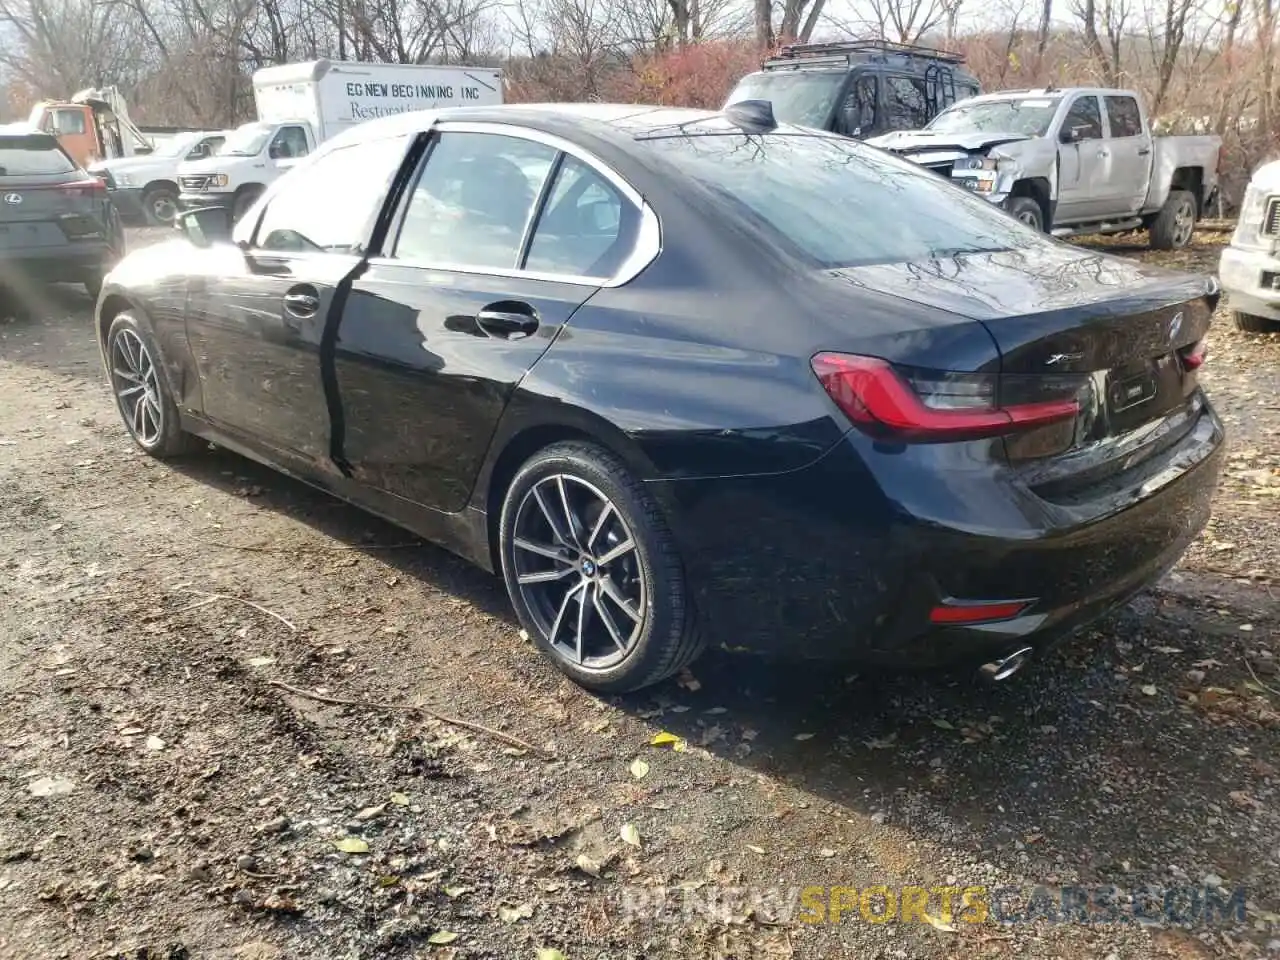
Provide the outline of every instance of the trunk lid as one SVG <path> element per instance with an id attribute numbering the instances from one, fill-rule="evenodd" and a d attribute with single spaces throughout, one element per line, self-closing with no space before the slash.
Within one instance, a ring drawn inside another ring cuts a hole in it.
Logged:
<path id="1" fill-rule="evenodd" d="M 1219 296 L 1217 284 L 1208 278 L 1179 274 L 1102 254 L 1049 244 L 1028 249 L 975 254 L 921 264 L 889 264 L 841 270 L 862 285 L 978 320 L 989 331 L 1001 354 L 1000 391 L 1002 403 L 1023 402 L 1074 392 L 1081 409 L 1075 420 L 1005 438 L 1009 461 L 1022 464 L 1042 483 L 1088 484 L 1129 468 L 1171 444 L 1192 427 L 1198 404 L 1195 351 L 1207 332 Z"/>

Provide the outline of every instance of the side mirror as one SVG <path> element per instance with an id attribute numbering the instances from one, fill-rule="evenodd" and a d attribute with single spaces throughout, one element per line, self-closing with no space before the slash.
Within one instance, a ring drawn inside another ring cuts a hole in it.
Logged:
<path id="1" fill-rule="evenodd" d="M 226 208 L 221 206 L 207 206 L 178 212 L 174 225 L 197 247 L 206 248 L 220 242 L 225 242 L 230 239 L 232 230 L 231 219 Z"/>
<path id="2" fill-rule="evenodd" d="M 198 144 L 189 151 L 186 159 L 191 160 L 201 159 L 209 156 L 209 148 L 207 144 Z"/>
<path id="3" fill-rule="evenodd" d="M 1087 132 L 1088 128 L 1084 126 L 1073 126 L 1068 128 L 1064 128 L 1059 135 L 1060 142 L 1067 144 L 1072 144 L 1077 143 L 1084 138 L 1084 134 Z"/>

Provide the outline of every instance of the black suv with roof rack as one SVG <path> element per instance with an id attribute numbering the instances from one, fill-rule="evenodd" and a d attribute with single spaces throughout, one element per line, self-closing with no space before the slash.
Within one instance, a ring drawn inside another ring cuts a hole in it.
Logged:
<path id="1" fill-rule="evenodd" d="M 932 48 L 884 41 L 857 41 L 849 42 L 793 44 L 784 46 L 763 64 L 761 70 L 742 78 L 726 100 L 726 105 L 745 100 L 770 100 L 776 121 L 823 129 L 862 139 L 894 131 L 920 129 L 952 103 L 980 93 L 979 81 L 963 67 L 964 57 Z"/>

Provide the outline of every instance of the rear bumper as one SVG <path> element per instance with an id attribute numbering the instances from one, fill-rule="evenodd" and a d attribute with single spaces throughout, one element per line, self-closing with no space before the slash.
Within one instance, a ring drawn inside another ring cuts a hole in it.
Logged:
<path id="1" fill-rule="evenodd" d="M 55 247 L 42 247 L 0 251 L 0 285 L 5 285 L 6 279 L 31 279 L 45 282 L 65 280 L 78 282 L 95 275 L 104 274 L 120 257 L 122 251 L 105 241 L 87 241 Z"/>
<path id="2" fill-rule="evenodd" d="M 901 453 L 871 450 L 852 434 L 817 463 L 801 471 L 769 477 L 657 482 L 652 485 L 674 515 L 694 593 L 711 642 L 722 647 L 801 658 L 851 659 L 902 667 L 984 662 L 1018 647 L 1045 648 L 1127 600 L 1172 567 L 1207 522 L 1221 466 L 1223 428 L 1207 404 L 1189 433 L 1170 450 L 1135 468 L 1135 484 L 1160 487 L 1101 516 L 1077 522 L 999 473 L 922 472 Z M 1016 620 L 982 626 L 938 627 L 929 622 L 930 610 L 947 599 L 1004 601 L 1034 598 L 1037 602 Z"/>
<path id="3" fill-rule="evenodd" d="M 1219 266 L 1219 279 L 1229 298 L 1229 304 L 1232 309 L 1274 320 L 1280 321 L 1280 289 L 1263 282 L 1263 273 L 1280 278 L 1280 259 L 1264 250 L 1248 250 L 1230 246 L 1223 249 Z"/>

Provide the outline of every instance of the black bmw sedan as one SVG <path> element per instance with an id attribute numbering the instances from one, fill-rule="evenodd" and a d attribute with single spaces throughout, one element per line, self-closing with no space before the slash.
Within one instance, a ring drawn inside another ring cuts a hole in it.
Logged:
<path id="1" fill-rule="evenodd" d="M 718 113 L 632 106 L 516 106 L 409 113 L 368 122 L 336 138 L 276 182 L 229 234 L 214 211 L 188 213 L 175 240 L 132 254 L 109 275 L 96 319 L 106 367 L 127 429 L 143 450 L 162 458 L 192 451 L 197 437 L 240 452 L 392 520 L 502 576 L 527 634 L 570 677 L 593 690 L 626 691 L 659 681 L 689 663 L 707 642 L 735 650 L 905 665 L 971 663 L 1003 678 L 1034 653 L 1124 601 L 1173 565 L 1206 521 L 1220 468 L 1223 428 L 1197 382 L 1217 284 L 1071 247 L 1041 236 L 933 174 L 850 139 L 769 123 L 768 110 L 749 104 Z"/>

